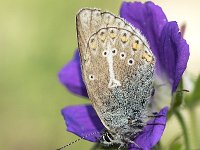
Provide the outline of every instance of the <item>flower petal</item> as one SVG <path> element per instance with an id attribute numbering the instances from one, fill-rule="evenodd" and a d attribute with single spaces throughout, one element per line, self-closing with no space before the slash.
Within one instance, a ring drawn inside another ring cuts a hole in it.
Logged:
<path id="1" fill-rule="evenodd" d="M 84 83 L 82 77 L 80 65 L 80 59 L 78 50 L 76 50 L 74 56 L 74 58 L 61 69 L 58 75 L 60 82 L 71 92 L 80 96 L 83 96 L 88 97 L 87 91 Z"/>
<path id="2" fill-rule="evenodd" d="M 144 150 L 150 150 L 160 139 L 162 135 L 165 128 L 166 122 L 166 117 L 168 110 L 167 106 L 166 108 L 165 106 L 159 113 L 158 115 L 162 115 L 162 116 L 154 118 L 155 119 L 150 120 L 144 128 L 142 132 L 135 138 L 134 142 Z M 138 149 L 134 144 L 130 144 L 130 145 L 129 149 L 132 150 L 138 150 Z"/>
<path id="3" fill-rule="evenodd" d="M 168 22 L 166 17 L 163 11 L 162 12 L 162 8 L 156 5 L 152 2 L 147 2 L 143 4 L 144 3 L 138 2 L 123 2 L 120 11 L 120 16 L 122 17 L 130 23 L 135 27 L 138 28 L 147 39 L 148 40 L 153 53 L 156 57 L 158 56 L 159 44 L 160 41 L 159 40 L 161 32 L 165 24 Z M 158 64 L 160 62 L 157 62 L 157 66 Z"/>
<path id="4" fill-rule="evenodd" d="M 165 25 L 161 34 L 160 40 L 159 57 L 158 56 L 159 61 L 162 66 L 162 69 L 164 69 L 170 79 L 170 82 L 172 86 L 172 91 L 173 93 L 176 89 L 184 71 L 185 71 L 189 57 L 189 46 L 185 40 L 183 38 L 179 30 L 178 26 L 176 22 L 170 22 Z"/>
<path id="5" fill-rule="evenodd" d="M 67 126 L 67 130 L 81 137 L 85 137 L 84 139 L 94 142 L 95 142 L 99 139 L 100 135 L 100 132 L 104 129 L 104 127 L 100 120 L 95 111 L 91 105 L 77 105 L 75 106 L 69 106 L 62 109 L 62 114 L 65 120 L 65 122 Z M 92 136 L 88 136 L 86 135 L 90 134 L 95 132 L 99 132 L 98 134 L 90 135 Z"/>

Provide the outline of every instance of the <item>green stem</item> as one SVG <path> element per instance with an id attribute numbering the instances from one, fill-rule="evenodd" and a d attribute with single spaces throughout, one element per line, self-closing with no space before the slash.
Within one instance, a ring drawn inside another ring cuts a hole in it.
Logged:
<path id="1" fill-rule="evenodd" d="M 181 126 L 184 137 L 185 149 L 189 150 L 190 148 L 189 144 L 189 140 L 187 130 L 186 123 L 185 125 L 184 119 L 181 113 L 177 110 L 174 111 L 174 112 Z"/>
<path id="2" fill-rule="evenodd" d="M 199 146 L 200 146 L 200 145 L 198 145 L 200 143 L 197 142 L 198 138 L 198 135 L 196 123 L 196 116 L 195 109 L 196 108 L 193 107 L 189 108 L 189 111 L 191 120 L 190 124 L 191 122 L 191 129 L 193 137 L 194 145 L 198 147 Z"/>

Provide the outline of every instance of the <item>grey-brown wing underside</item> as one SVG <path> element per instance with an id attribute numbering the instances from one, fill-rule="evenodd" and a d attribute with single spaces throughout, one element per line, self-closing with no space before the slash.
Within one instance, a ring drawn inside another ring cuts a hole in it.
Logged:
<path id="1" fill-rule="evenodd" d="M 132 112 L 131 107 L 136 111 L 140 102 L 145 108 L 146 102 L 150 98 L 150 94 L 152 87 L 153 75 L 155 60 L 153 55 L 145 39 L 141 34 L 122 19 L 107 12 L 101 12 L 100 10 L 92 9 L 82 9 L 77 16 L 77 30 L 79 46 L 79 50 L 81 58 L 82 72 L 89 96 L 92 103 L 103 124 L 109 129 L 112 129 L 125 123 L 124 121 L 119 119 L 123 115 L 127 115 L 123 117 L 127 120 L 127 117 L 134 117 L 134 112 Z M 113 118 L 116 121 L 112 122 Z"/>

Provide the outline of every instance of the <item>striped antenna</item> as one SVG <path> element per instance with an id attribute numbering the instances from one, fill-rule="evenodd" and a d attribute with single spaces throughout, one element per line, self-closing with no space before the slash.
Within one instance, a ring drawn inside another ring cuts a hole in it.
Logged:
<path id="1" fill-rule="evenodd" d="M 63 146 L 55 150 L 60 150 L 65 148 L 81 140 L 81 139 L 85 139 L 86 137 L 94 135 L 99 133 L 101 133 L 97 131 L 86 135 L 71 142 L 66 145 Z"/>

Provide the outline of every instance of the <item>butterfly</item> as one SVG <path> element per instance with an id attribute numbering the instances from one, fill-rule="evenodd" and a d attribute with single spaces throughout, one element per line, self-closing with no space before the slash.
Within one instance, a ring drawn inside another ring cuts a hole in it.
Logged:
<path id="1" fill-rule="evenodd" d="M 95 110 L 105 128 L 99 140 L 99 142 L 106 146 L 115 145 L 119 145 L 119 148 L 123 147 L 127 147 L 129 143 L 134 143 L 133 139 L 142 131 L 148 120 L 149 109 L 148 108 L 152 94 L 154 90 L 153 85 L 154 78 L 155 58 L 145 37 L 140 32 L 140 31 L 121 18 L 109 12 L 105 12 L 97 9 L 84 8 L 79 11 L 76 17 L 76 23 L 78 44 L 81 62 L 82 76 L 87 89 L 88 95 Z"/>

